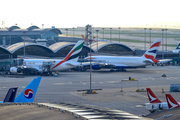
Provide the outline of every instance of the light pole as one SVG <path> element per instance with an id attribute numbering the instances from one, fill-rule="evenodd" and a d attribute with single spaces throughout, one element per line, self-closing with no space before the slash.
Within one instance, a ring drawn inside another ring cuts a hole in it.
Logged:
<path id="1" fill-rule="evenodd" d="M 11 29 L 10 32 L 10 41 L 9 45 L 11 45 Z"/>
<path id="2" fill-rule="evenodd" d="M 150 34 L 150 47 L 151 45 L 151 29 L 152 31 L 151 27 L 149 30 Z"/>
<path id="3" fill-rule="evenodd" d="M 110 43 L 111 41 L 111 32 L 112 28 L 110 28 Z"/>
<path id="4" fill-rule="evenodd" d="M 24 33 L 24 59 L 25 57 L 25 35 L 26 31 L 22 32 Z"/>
<path id="5" fill-rule="evenodd" d="M 99 30 L 96 30 L 97 36 L 97 54 L 98 52 L 98 34 Z"/>
<path id="6" fill-rule="evenodd" d="M 119 44 L 120 42 L 120 30 L 121 28 L 119 26 L 118 30 L 119 28 Z"/>
<path id="7" fill-rule="evenodd" d="M 166 30 L 166 52 L 167 50 L 167 33 L 168 29 L 164 29 Z"/>
<path id="8" fill-rule="evenodd" d="M 144 28 L 144 48 L 146 51 L 146 28 Z"/>
<path id="9" fill-rule="evenodd" d="M 75 28 L 73 26 L 73 40 L 74 38 L 74 30 Z"/>
<path id="10" fill-rule="evenodd" d="M 66 42 L 67 40 L 68 29 L 64 29 L 66 30 Z"/>
<path id="11" fill-rule="evenodd" d="M 164 51 L 164 44 L 163 35 L 164 29 L 162 29 L 162 51 Z"/>
<path id="12" fill-rule="evenodd" d="M 44 28 L 44 24 L 42 24 L 42 30 Z"/>
<path id="13" fill-rule="evenodd" d="M 102 28 L 103 32 L 103 42 L 104 40 L 104 28 Z"/>

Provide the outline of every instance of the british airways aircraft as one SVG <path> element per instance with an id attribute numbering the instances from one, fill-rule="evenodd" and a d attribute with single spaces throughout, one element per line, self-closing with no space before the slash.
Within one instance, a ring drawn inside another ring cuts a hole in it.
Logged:
<path id="1" fill-rule="evenodd" d="M 44 62 L 52 62 L 52 64 L 50 68 L 49 67 L 50 71 L 59 71 L 69 69 L 80 65 L 79 61 L 78 63 L 77 61 L 79 57 L 79 55 L 83 47 L 84 42 L 83 40 L 79 40 L 71 50 L 68 54 L 63 60 L 55 59 L 24 59 L 23 64 L 25 65 L 17 67 L 12 67 L 10 68 L 10 72 L 15 74 L 18 73 L 25 73 L 29 72 L 30 74 L 33 73 L 43 72 L 43 66 Z"/>
<path id="2" fill-rule="evenodd" d="M 159 48 L 161 43 L 161 39 L 156 39 L 154 43 L 151 46 L 144 54 L 142 57 L 134 57 L 118 56 L 89 56 L 85 59 L 91 60 L 93 62 L 92 69 L 97 70 L 101 69 L 102 68 L 110 68 L 111 70 L 115 69 L 122 70 L 130 68 L 136 68 L 143 67 L 149 65 L 151 65 L 153 63 L 157 63 L 160 61 L 156 59 L 155 60 L 156 54 Z"/>
<path id="3" fill-rule="evenodd" d="M 28 103 L 33 102 L 38 88 L 39 84 L 41 80 L 41 77 L 36 77 L 26 86 L 27 87 L 22 90 L 24 91 L 20 91 L 22 92 L 15 98 L 17 90 L 17 86 L 16 88 L 10 88 L 4 100 L 5 101 L 0 101 L 0 103 L 6 103 L 10 102 L 19 103 Z"/>

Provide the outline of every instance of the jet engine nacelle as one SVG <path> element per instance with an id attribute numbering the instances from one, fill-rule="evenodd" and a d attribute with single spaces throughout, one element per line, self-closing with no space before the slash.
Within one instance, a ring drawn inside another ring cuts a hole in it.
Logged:
<path id="1" fill-rule="evenodd" d="M 101 69 L 100 65 L 92 65 L 92 69 L 94 70 L 98 70 Z"/>
<path id="2" fill-rule="evenodd" d="M 10 69 L 11 74 L 12 73 L 21 73 L 22 70 L 20 69 L 22 68 L 12 67 Z"/>

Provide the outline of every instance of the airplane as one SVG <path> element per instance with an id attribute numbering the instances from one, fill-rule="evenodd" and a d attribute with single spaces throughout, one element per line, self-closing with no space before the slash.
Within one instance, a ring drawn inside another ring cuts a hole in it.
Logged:
<path id="1" fill-rule="evenodd" d="M 179 53 L 180 51 L 180 42 L 179 45 L 175 48 L 177 49 L 173 50 L 173 53 Z"/>
<path id="2" fill-rule="evenodd" d="M 168 108 L 170 109 L 179 108 L 180 106 L 176 100 L 169 94 L 164 94 L 166 95 L 166 99 L 168 104 Z"/>
<path id="3" fill-rule="evenodd" d="M 90 58 L 93 63 L 92 66 L 93 71 L 94 70 L 98 70 L 102 68 L 108 68 L 112 69 L 110 71 L 114 71 L 113 69 L 115 69 L 125 71 L 125 69 L 134 68 L 144 67 L 148 65 L 152 65 L 153 63 L 157 63 L 160 61 L 156 59 L 155 60 L 156 54 L 160 46 L 162 39 L 156 39 L 154 43 L 151 46 L 144 54 L 143 56 L 139 57 L 134 57 L 118 56 L 90 56 L 86 57 L 85 59 L 90 60 Z M 85 62 L 84 64 L 87 65 Z M 83 62 L 82 65 L 83 66 Z"/>
<path id="4" fill-rule="evenodd" d="M 14 102 L 14 101 L 16 94 L 18 88 L 16 87 L 12 88 L 10 88 L 7 93 L 6 96 L 3 101 L 0 101 L 0 103 Z"/>
<path id="5" fill-rule="evenodd" d="M 46 71 L 50 71 L 51 76 L 52 75 L 51 71 L 57 71 L 66 70 L 80 65 L 79 61 L 78 63 L 77 61 L 79 57 L 79 55 L 83 47 L 84 42 L 83 40 L 79 40 L 67 55 L 63 60 L 55 59 L 23 59 L 23 66 L 15 67 L 11 67 L 10 70 L 11 73 L 15 74 L 19 73 L 30 74 L 44 73 Z"/>
<path id="6" fill-rule="evenodd" d="M 161 102 L 153 92 L 150 88 L 146 88 L 147 93 L 149 100 L 150 103 L 145 103 L 146 107 L 146 109 L 150 111 L 152 113 L 158 110 L 160 110 L 169 109 L 168 104 L 167 102 Z M 178 103 L 179 104 L 180 106 L 180 103 Z"/>
<path id="7" fill-rule="evenodd" d="M 0 103 L 10 103 L 8 102 L 17 103 L 29 103 L 33 102 L 38 88 L 39 84 L 41 80 L 41 77 L 36 77 L 26 86 L 27 87 L 22 90 L 24 91 L 20 91 L 22 92 L 15 98 L 17 90 L 17 86 L 16 88 L 10 88 L 4 100 L 5 101 L 0 101 Z"/>

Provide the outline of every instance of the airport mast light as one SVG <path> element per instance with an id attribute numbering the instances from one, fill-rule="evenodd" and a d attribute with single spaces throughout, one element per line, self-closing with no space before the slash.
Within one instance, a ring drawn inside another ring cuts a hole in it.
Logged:
<path id="1" fill-rule="evenodd" d="M 144 50 L 146 50 L 146 28 L 144 28 Z"/>
<path id="2" fill-rule="evenodd" d="M 75 28 L 73 26 L 73 40 L 74 38 L 74 30 Z"/>
<path id="3" fill-rule="evenodd" d="M 26 31 L 22 32 L 24 33 L 24 59 L 25 57 L 25 35 Z"/>
<path id="4" fill-rule="evenodd" d="M 164 29 L 166 30 L 166 52 L 167 50 L 167 33 L 168 29 Z"/>
<path id="5" fill-rule="evenodd" d="M 68 29 L 64 29 L 66 30 L 66 42 L 67 40 Z"/>
<path id="6" fill-rule="evenodd" d="M 112 28 L 110 28 L 110 43 L 111 41 L 111 32 Z"/>
<path id="7" fill-rule="evenodd" d="M 164 46 L 163 35 L 164 29 L 162 29 L 162 51 L 164 51 Z"/>
<path id="8" fill-rule="evenodd" d="M 104 28 L 102 28 L 103 32 L 103 41 L 104 39 Z"/>
<path id="9" fill-rule="evenodd" d="M 150 47 L 151 45 L 151 31 L 152 29 L 151 28 L 149 29 L 150 33 Z"/>
<path id="10" fill-rule="evenodd" d="M 97 54 L 98 52 L 98 34 L 99 30 L 96 30 L 97 36 Z"/>
<path id="11" fill-rule="evenodd" d="M 120 42 L 120 31 L 121 27 L 118 27 L 119 31 L 119 44 Z"/>

